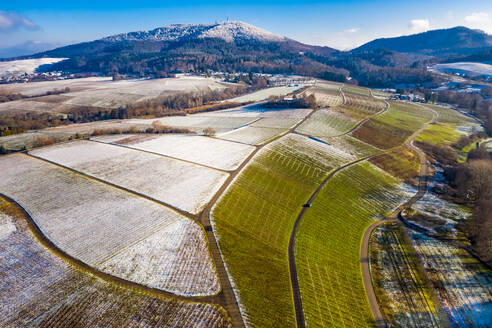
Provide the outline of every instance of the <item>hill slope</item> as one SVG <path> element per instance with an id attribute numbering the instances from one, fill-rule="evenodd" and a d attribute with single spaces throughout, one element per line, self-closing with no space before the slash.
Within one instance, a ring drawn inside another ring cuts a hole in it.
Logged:
<path id="1" fill-rule="evenodd" d="M 376 39 L 357 48 L 353 51 L 370 51 L 380 49 L 385 49 L 407 53 L 415 53 L 439 56 L 455 54 L 469 54 L 488 47 L 492 47 L 492 36 L 480 30 L 475 30 L 459 26 L 454 28 L 434 30 L 412 35 L 389 38 Z"/>
<path id="2" fill-rule="evenodd" d="M 279 36 L 258 27 L 239 21 L 233 21 L 231 22 L 209 24 L 174 24 L 167 26 L 157 28 L 153 30 L 125 33 L 107 37 L 102 39 L 104 41 L 116 42 L 123 41 L 173 41 L 195 39 L 216 38 L 231 42 L 238 40 L 272 41 L 277 42 L 286 41 L 285 37 Z"/>
<path id="3" fill-rule="evenodd" d="M 213 24 L 178 24 L 157 28 L 153 30 L 120 34 L 89 42 L 81 43 L 59 48 L 32 56 L 33 58 L 46 57 L 61 57 L 70 58 L 67 61 L 54 65 L 54 69 L 73 71 L 94 71 L 106 73 L 117 72 L 126 74 L 149 75 L 163 75 L 174 72 L 203 72 L 209 69 L 220 71 L 244 71 L 314 75 L 324 72 L 338 73 L 340 79 L 349 74 L 303 55 L 304 52 L 314 53 L 320 56 L 329 56 L 337 51 L 333 48 L 307 45 L 272 33 L 246 23 L 236 21 Z"/>

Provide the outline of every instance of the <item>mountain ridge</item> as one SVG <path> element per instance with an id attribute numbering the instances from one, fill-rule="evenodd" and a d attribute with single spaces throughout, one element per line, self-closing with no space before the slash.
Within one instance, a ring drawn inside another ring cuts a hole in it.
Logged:
<path id="1" fill-rule="evenodd" d="M 282 36 L 277 35 L 266 30 L 244 22 L 238 21 L 227 21 L 227 22 L 203 24 L 173 24 L 156 28 L 151 30 L 123 33 L 103 38 L 99 40 L 112 42 L 129 41 L 173 41 L 194 39 L 215 38 L 223 39 L 228 42 L 232 42 L 238 40 L 252 40 L 282 42 L 288 39 Z"/>
<path id="2" fill-rule="evenodd" d="M 353 52 L 370 51 L 378 49 L 384 49 L 406 53 L 417 53 L 425 55 L 436 55 L 466 54 L 492 46 L 492 36 L 481 30 L 472 29 L 462 26 L 457 26 L 446 29 L 437 29 L 415 34 L 402 36 L 376 39 L 362 45 L 352 50 Z"/>

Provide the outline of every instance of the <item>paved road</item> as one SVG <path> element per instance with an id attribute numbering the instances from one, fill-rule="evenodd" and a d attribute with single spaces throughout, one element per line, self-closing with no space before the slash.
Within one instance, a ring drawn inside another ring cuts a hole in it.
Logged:
<path id="1" fill-rule="evenodd" d="M 375 222 L 368 227 L 364 233 L 361 245 L 360 253 L 361 261 L 361 271 L 366 293 L 370 308 L 376 322 L 377 326 L 381 328 L 388 327 L 383 316 L 374 291 L 374 287 L 371 275 L 369 256 L 369 242 L 370 236 L 374 229 L 380 225 L 389 222 L 396 222 L 396 219 L 403 210 L 411 206 L 416 202 L 425 194 L 427 186 L 427 181 L 429 174 L 429 169 L 428 162 L 425 155 L 418 147 L 414 146 L 413 142 L 417 136 L 425 130 L 430 124 L 434 123 L 438 116 L 437 112 L 433 110 L 433 118 L 411 136 L 406 142 L 404 146 L 409 146 L 417 152 L 420 162 L 420 172 L 418 189 L 417 193 L 406 202 L 395 209 L 386 220 L 382 220 Z M 427 109 L 429 108 L 420 106 Z"/>
<path id="2" fill-rule="evenodd" d="M 404 208 L 416 202 L 425 192 L 425 186 L 424 182 L 427 175 L 428 169 L 425 155 L 418 148 L 413 145 L 413 140 L 429 126 L 437 118 L 437 114 L 434 110 L 434 117 L 422 127 L 411 135 L 403 145 L 392 148 L 381 153 L 365 157 L 340 167 L 330 173 L 309 198 L 308 203 L 312 203 L 315 198 L 320 191 L 335 174 L 344 169 L 356 164 L 395 150 L 405 146 L 409 146 L 413 148 L 418 152 L 421 163 L 421 176 L 419 180 L 419 192 L 407 202 L 399 207 L 395 213 L 399 213 Z M 361 270 L 368 300 L 372 313 L 377 323 L 378 327 L 387 327 L 386 326 L 377 301 L 372 284 L 368 259 L 368 242 L 370 234 L 377 226 L 384 222 L 376 222 L 368 228 L 363 237 L 361 248 Z M 289 255 L 289 265 L 296 317 L 297 327 L 301 328 L 305 327 L 305 322 L 301 296 L 299 286 L 294 252 L 295 248 L 295 242 L 298 226 L 307 209 L 303 207 L 296 220 L 290 236 L 288 253 Z M 347 132 L 345 134 L 352 132 L 370 119 L 385 112 L 389 109 L 389 103 L 385 101 L 386 105 L 384 109 L 359 123 Z"/>
<path id="3" fill-rule="evenodd" d="M 119 278 L 101 271 L 68 254 L 53 243 L 42 231 L 36 220 L 29 211 L 28 209 L 7 195 L 0 194 L 20 209 L 24 214 L 31 230 L 44 246 L 48 247 L 53 253 L 81 269 L 110 282 L 158 297 L 165 298 L 172 298 L 187 301 L 191 301 L 216 304 L 222 305 L 227 311 L 232 320 L 233 327 L 244 327 L 245 325 L 239 309 L 238 303 L 230 282 L 220 251 L 216 238 L 211 226 L 210 217 L 211 210 L 217 201 L 230 185 L 234 179 L 256 154 L 266 145 L 291 132 L 311 116 L 314 111 L 311 111 L 308 115 L 291 128 L 263 145 L 255 146 L 255 150 L 250 154 L 236 170 L 228 171 L 229 177 L 214 196 L 201 213 L 196 215 L 182 210 L 171 205 L 149 197 L 145 195 L 84 173 L 48 160 L 31 155 L 26 155 L 64 168 L 87 177 L 126 191 L 160 204 L 161 205 L 170 208 L 184 216 L 194 220 L 198 223 L 203 226 L 208 239 L 211 255 L 216 267 L 221 285 L 221 290 L 217 295 L 203 296 L 185 296 L 176 294 L 158 289 L 145 286 L 125 279 Z M 142 150 L 135 149 L 137 152 Z"/>
<path id="4" fill-rule="evenodd" d="M 293 292 L 293 299 L 295 310 L 297 327 L 301 328 L 305 327 L 305 321 L 301 295 L 300 291 L 295 258 L 295 243 L 298 226 L 307 209 L 306 207 L 303 207 L 294 224 L 289 240 L 288 252 L 289 268 L 292 292 Z M 313 201 L 321 190 L 332 177 L 341 170 L 374 157 L 381 155 L 379 152 L 378 154 L 367 156 L 342 166 L 334 170 L 326 177 L 309 198 L 308 203 L 312 203 Z M 348 131 L 340 135 L 345 135 L 352 132 L 368 120 L 387 111 L 389 107 L 389 103 L 385 101 L 386 105 L 384 109 L 361 121 Z M 340 88 L 340 91 L 343 96 L 343 91 Z M 345 95 L 343 97 L 345 103 Z"/>

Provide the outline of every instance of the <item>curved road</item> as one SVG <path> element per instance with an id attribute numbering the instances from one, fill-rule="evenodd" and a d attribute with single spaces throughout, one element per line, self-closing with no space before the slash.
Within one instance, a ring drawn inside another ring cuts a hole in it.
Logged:
<path id="1" fill-rule="evenodd" d="M 418 152 L 421 163 L 421 176 L 419 180 L 419 190 L 417 194 L 404 204 L 400 206 L 390 217 L 396 216 L 401 210 L 417 201 L 425 192 L 425 181 L 428 169 L 425 155 L 418 148 L 413 145 L 413 140 L 437 119 L 437 114 L 434 110 L 433 118 L 418 130 L 411 135 L 404 144 L 384 151 L 380 153 L 362 158 L 353 162 L 344 165 L 331 172 L 318 187 L 308 200 L 310 204 L 326 184 L 335 174 L 341 170 L 356 164 L 409 145 Z M 368 260 L 368 244 L 370 233 L 379 225 L 386 221 L 378 221 L 369 226 L 364 234 L 361 246 L 361 270 L 368 300 L 372 313 L 379 327 L 386 327 L 373 289 Z M 307 208 L 303 207 L 296 220 L 290 236 L 288 254 L 291 283 L 293 294 L 297 327 L 301 328 L 305 327 L 305 321 L 295 261 L 295 242 L 298 226 Z M 370 119 L 385 112 L 389 109 L 389 103 L 385 101 L 386 105 L 385 109 L 364 120 L 342 135 L 352 132 Z"/>
<path id="2" fill-rule="evenodd" d="M 224 307 L 228 313 L 232 321 L 233 327 L 246 327 L 241 315 L 238 302 L 228 276 L 222 256 L 214 233 L 211 225 L 210 218 L 211 209 L 227 189 L 234 179 L 249 162 L 263 147 L 283 136 L 292 132 L 315 112 L 312 111 L 295 125 L 264 144 L 255 146 L 255 150 L 244 160 L 238 168 L 232 171 L 228 171 L 229 176 L 202 211 L 197 215 L 184 211 L 173 206 L 129 189 L 120 186 L 66 166 L 29 154 L 26 155 L 52 164 L 69 170 L 77 174 L 79 174 L 147 199 L 169 208 L 198 223 L 204 228 L 207 237 L 211 255 L 215 265 L 220 282 L 221 288 L 220 292 L 216 295 L 204 296 L 185 296 L 155 288 L 153 288 L 108 274 L 93 267 L 70 255 L 60 248 L 44 234 L 34 218 L 27 208 L 7 195 L 0 194 L 16 206 L 24 213 L 28 224 L 34 234 L 44 246 L 48 247 L 53 253 L 83 270 L 110 282 L 159 297 L 172 298 L 187 301 L 218 304 Z"/>
<path id="3" fill-rule="evenodd" d="M 406 142 L 404 146 L 408 145 L 416 151 L 419 157 L 420 163 L 420 170 L 418 190 L 417 193 L 406 202 L 395 209 L 386 220 L 377 221 L 370 225 L 365 231 L 362 239 L 360 252 L 361 264 L 361 271 L 367 297 L 371 311 L 378 327 L 383 328 L 388 327 L 380 309 L 374 290 L 370 267 L 369 252 L 369 242 L 370 236 L 374 229 L 383 224 L 389 222 L 397 222 L 396 217 L 406 208 L 410 207 L 416 202 L 425 194 L 427 186 L 427 181 L 429 173 L 429 166 L 425 154 L 417 147 L 413 143 L 414 139 L 427 128 L 430 124 L 434 123 L 438 116 L 437 112 L 431 109 L 433 113 L 433 118 L 411 136 Z"/>
<path id="4" fill-rule="evenodd" d="M 307 208 L 303 207 L 300 212 L 294 223 L 293 229 L 290 236 L 288 250 L 289 268 L 292 292 L 296 318 L 297 327 L 300 328 L 305 327 L 304 310 L 303 312 L 302 300 L 299 285 L 295 260 L 295 242 L 298 226 Z M 308 202 L 310 205 L 321 190 L 331 178 L 338 172 L 350 166 L 381 155 L 382 153 L 367 156 L 339 167 L 333 171 L 326 177 L 309 198 Z M 386 105 L 384 109 L 359 122 L 353 128 L 340 135 L 345 135 L 352 132 L 370 119 L 382 114 L 386 112 L 390 106 L 388 102 L 384 101 Z M 345 102 L 345 95 L 344 100 Z"/>

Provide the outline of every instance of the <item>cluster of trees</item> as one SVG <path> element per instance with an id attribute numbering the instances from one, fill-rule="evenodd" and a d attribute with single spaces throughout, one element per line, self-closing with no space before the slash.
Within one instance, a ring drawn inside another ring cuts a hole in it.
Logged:
<path id="1" fill-rule="evenodd" d="M 219 91 L 217 90 L 208 92 L 179 94 L 162 97 L 147 101 L 128 105 L 124 107 L 109 109 L 86 106 L 79 106 L 65 115 L 61 116 L 57 114 L 36 112 L 19 113 L 5 114 L 0 117 L 0 136 L 9 135 L 23 132 L 27 130 L 34 130 L 74 123 L 83 123 L 102 120 L 113 119 L 125 119 L 145 116 L 156 117 L 177 114 L 185 114 L 189 112 L 207 111 L 224 109 L 239 105 L 238 104 L 227 102 L 219 102 L 242 94 L 256 90 L 262 83 L 255 82 L 255 85 L 251 86 L 241 83 L 236 86 Z"/>
<path id="2" fill-rule="evenodd" d="M 449 90 L 444 90 L 434 91 L 427 88 L 414 88 L 411 92 L 422 95 L 428 102 L 438 102 L 445 103 L 456 106 L 479 118 L 480 120 L 484 122 L 484 127 L 487 134 L 492 135 L 492 87 L 487 87 L 482 90 L 481 94 L 475 93 L 466 93 Z"/>
<path id="3" fill-rule="evenodd" d="M 309 54 L 307 55 L 312 59 L 323 63 L 330 67 L 336 67 L 340 70 L 349 71 L 352 78 L 349 82 L 364 86 L 380 88 L 393 87 L 397 84 L 414 85 L 437 85 L 443 81 L 442 77 L 427 70 L 425 65 L 420 65 L 421 61 L 416 61 L 411 57 L 404 54 L 393 51 L 382 49 L 367 51 L 345 52 L 336 53 L 330 56 L 324 56 Z M 325 74 L 321 73 L 316 76 L 323 78 L 323 74 L 329 80 L 344 82 L 345 76 L 342 80 L 331 74 Z"/>
<path id="4" fill-rule="evenodd" d="M 50 90 L 42 94 L 30 96 L 23 95 L 19 93 L 16 93 L 5 90 L 0 90 L 0 103 L 24 99 L 27 98 L 31 98 L 40 97 L 48 95 L 54 95 L 59 94 L 66 93 L 70 92 L 70 88 L 66 86 L 66 88 Z"/>
<path id="5" fill-rule="evenodd" d="M 462 149 L 467 146 L 474 142 L 476 142 L 482 138 L 484 137 L 484 135 L 475 133 L 475 134 L 466 135 L 462 135 L 456 142 L 452 144 L 452 147 L 459 150 Z"/>
<path id="6" fill-rule="evenodd" d="M 303 96 L 297 97 L 295 94 L 292 99 L 285 99 L 284 97 L 272 96 L 269 98 L 268 102 L 264 103 L 262 106 L 266 108 L 312 108 L 314 109 L 318 107 L 317 102 L 315 96 L 312 94 L 308 96 Z"/>
<path id="7" fill-rule="evenodd" d="M 471 219 L 466 221 L 462 227 L 470 242 L 474 253 L 489 265 L 492 265 L 492 160 L 484 145 L 470 151 L 468 155 L 466 163 L 458 163 L 456 154 L 450 147 L 441 147 L 424 142 L 418 144 L 421 148 L 444 168 L 444 174 L 448 182 L 447 186 L 437 191 L 446 197 L 456 202 L 468 205 L 472 208 L 472 214 Z M 465 142 L 471 140 L 471 142 L 475 142 L 475 137 L 473 136 L 468 139 L 468 137 L 464 137 L 457 142 L 456 146 L 462 148 Z"/>
<path id="8" fill-rule="evenodd" d="M 492 162 L 487 151 L 484 147 L 480 147 L 469 152 L 467 162 L 453 167 L 447 171 L 447 177 L 451 180 L 451 185 L 456 196 L 471 204 L 473 209 L 471 219 L 465 223 L 464 229 L 476 254 L 484 261 L 492 266 Z"/>
<path id="9" fill-rule="evenodd" d="M 59 56 L 71 58 L 66 61 L 55 63 L 51 69 L 60 71 L 79 72 L 100 72 L 104 74 L 110 74 L 114 73 L 137 76 L 164 76 L 175 73 L 204 73 L 209 70 L 228 72 L 256 72 L 294 74 L 314 76 L 324 72 L 341 73 L 347 75 L 345 71 L 330 66 L 303 55 L 304 52 L 315 51 L 326 55 L 335 50 L 321 47 L 312 47 L 293 42 L 266 42 L 247 40 L 243 41 L 229 42 L 219 39 L 200 39 L 169 41 L 125 41 L 117 43 L 107 42 L 102 40 L 60 48 L 46 53 L 47 56 Z"/>
<path id="10" fill-rule="evenodd" d="M 0 103 L 23 99 L 25 96 L 21 95 L 23 94 L 15 93 L 5 90 L 0 90 Z"/>

